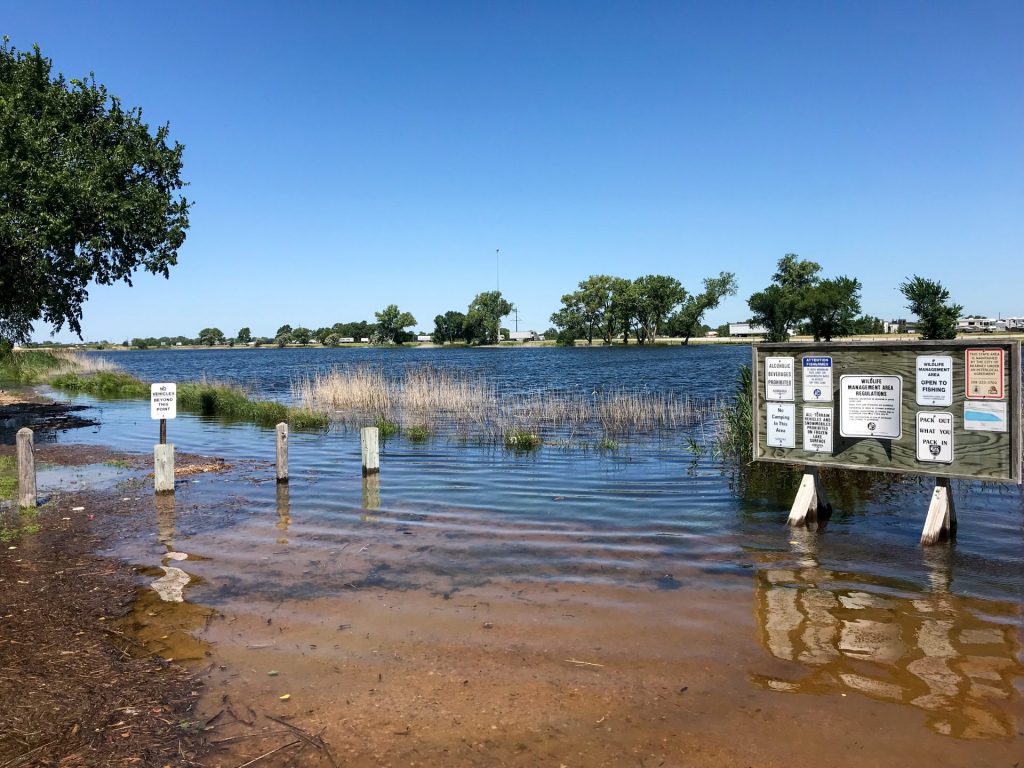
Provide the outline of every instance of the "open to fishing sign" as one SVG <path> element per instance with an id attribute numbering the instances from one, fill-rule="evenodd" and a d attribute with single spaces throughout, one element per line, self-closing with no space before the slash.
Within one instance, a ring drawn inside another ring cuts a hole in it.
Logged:
<path id="1" fill-rule="evenodd" d="M 155 383 L 151 385 L 151 419 L 157 420 L 162 419 L 172 419 L 176 418 L 176 383 Z"/>
<path id="2" fill-rule="evenodd" d="M 916 404 L 926 406 L 951 406 L 953 402 L 953 356 L 916 356 Z"/>

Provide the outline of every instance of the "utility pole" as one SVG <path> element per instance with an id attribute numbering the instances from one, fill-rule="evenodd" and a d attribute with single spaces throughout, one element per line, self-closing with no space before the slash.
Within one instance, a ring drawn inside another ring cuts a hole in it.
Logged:
<path id="1" fill-rule="evenodd" d="M 500 264 L 499 259 L 500 249 L 496 248 L 496 290 L 500 293 Z"/>
<path id="2" fill-rule="evenodd" d="M 518 331 L 518 309 L 514 307 L 515 317 L 515 329 L 517 333 Z"/>

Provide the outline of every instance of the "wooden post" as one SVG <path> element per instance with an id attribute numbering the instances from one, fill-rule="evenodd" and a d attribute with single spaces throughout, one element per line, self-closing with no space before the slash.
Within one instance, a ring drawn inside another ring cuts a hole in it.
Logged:
<path id="1" fill-rule="evenodd" d="M 20 507 L 37 507 L 36 475 L 34 461 L 34 433 L 30 428 L 24 427 L 18 431 L 16 436 L 19 503 Z"/>
<path id="2" fill-rule="evenodd" d="M 921 539 L 921 544 L 926 546 L 934 544 L 941 540 L 954 537 L 957 525 L 955 509 L 949 478 L 939 477 L 936 481 Z"/>
<path id="3" fill-rule="evenodd" d="M 276 475 L 278 483 L 289 483 L 288 466 L 288 425 L 284 422 L 276 424 Z"/>
<path id="4" fill-rule="evenodd" d="M 174 493 L 175 487 L 174 462 L 174 444 L 159 444 L 154 446 L 154 489 L 156 493 Z"/>
<path id="5" fill-rule="evenodd" d="M 820 480 L 817 467 L 805 466 L 804 474 L 787 522 L 792 526 L 798 526 L 802 525 L 813 526 L 828 519 L 831 514 L 832 509 Z"/>
<path id="6" fill-rule="evenodd" d="M 374 474 L 379 472 L 379 429 L 376 427 L 364 427 L 360 431 L 362 462 L 362 472 L 363 476 Z"/>
<path id="7" fill-rule="evenodd" d="M 159 428 L 159 444 L 164 445 L 167 443 L 167 421 L 165 418 L 161 418 Z"/>

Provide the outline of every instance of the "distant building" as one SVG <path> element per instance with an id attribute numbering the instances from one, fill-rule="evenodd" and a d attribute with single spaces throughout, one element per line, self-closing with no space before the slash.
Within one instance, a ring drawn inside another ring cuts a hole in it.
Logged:
<path id="1" fill-rule="evenodd" d="M 982 333 L 1007 330 L 1008 326 L 1008 322 L 1000 319 L 975 317 L 976 318 L 959 318 L 955 329 L 959 332 L 970 333 Z"/>
<path id="2" fill-rule="evenodd" d="M 909 321 L 905 319 L 901 318 L 883 322 L 883 331 L 887 334 L 904 334 L 918 332 L 918 323 Z"/>
<path id="3" fill-rule="evenodd" d="M 752 324 L 748 322 L 742 322 L 740 323 L 729 323 L 729 335 L 741 337 L 756 336 L 763 336 L 767 334 L 768 330 L 764 326 Z"/>
<path id="4" fill-rule="evenodd" d="M 708 338 L 716 338 L 720 335 L 719 334 L 717 330 L 710 330 L 705 333 L 705 337 Z"/>
<path id="5" fill-rule="evenodd" d="M 511 331 L 509 334 L 509 340 L 521 342 L 542 341 L 545 339 L 544 335 L 531 330 L 532 331 Z"/>
<path id="6" fill-rule="evenodd" d="M 421 334 L 416 336 L 416 342 L 431 343 L 432 341 L 432 335 L 426 334 Z"/>

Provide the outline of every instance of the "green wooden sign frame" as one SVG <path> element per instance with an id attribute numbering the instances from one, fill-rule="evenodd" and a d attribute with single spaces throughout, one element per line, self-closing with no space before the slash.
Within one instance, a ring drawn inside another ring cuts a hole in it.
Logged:
<path id="1" fill-rule="evenodd" d="M 1012 483 L 1022 482 L 1021 411 L 1021 350 L 1019 341 L 974 340 L 966 341 L 867 342 L 807 342 L 752 345 L 753 422 L 753 460 Z M 971 365 L 973 397 L 967 397 L 968 359 Z M 994 373 L 1001 359 L 1001 383 Z M 917 392 L 920 367 L 923 391 Z M 766 358 L 773 359 L 767 377 Z"/>

